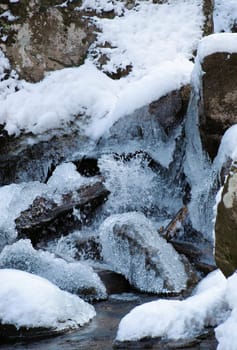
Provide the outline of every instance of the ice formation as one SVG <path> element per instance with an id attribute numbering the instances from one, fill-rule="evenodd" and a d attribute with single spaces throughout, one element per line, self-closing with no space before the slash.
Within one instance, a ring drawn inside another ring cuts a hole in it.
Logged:
<path id="1" fill-rule="evenodd" d="M 158 293 L 179 292 L 185 289 L 188 277 L 180 257 L 173 247 L 164 240 L 158 233 L 151 222 L 141 213 L 133 212 L 109 216 L 103 223 L 99 229 L 102 246 L 102 254 L 105 261 L 115 271 L 123 274 L 129 281 L 134 286 L 143 291 Z"/>
<path id="2" fill-rule="evenodd" d="M 40 276 L 47 279 L 56 285 L 61 289 L 79 295 L 85 299 L 105 299 L 107 295 L 105 287 L 97 274 L 93 270 L 91 267 L 80 262 L 75 262 L 69 263 L 62 259 L 56 257 L 52 254 L 46 251 L 38 251 L 33 248 L 29 240 L 20 240 L 10 246 L 6 246 L 0 254 L 0 268 L 11 268 L 26 271 Z"/>

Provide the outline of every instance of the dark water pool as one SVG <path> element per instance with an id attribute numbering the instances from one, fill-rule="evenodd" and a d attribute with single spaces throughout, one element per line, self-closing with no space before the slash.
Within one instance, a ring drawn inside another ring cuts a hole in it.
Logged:
<path id="1" fill-rule="evenodd" d="M 113 344 L 116 334 L 119 322 L 123 316 L 129 312 L 132 308 L 138 304 L 154 300 L 151 296 L 130 295 L 125 302 L 125 298 L 111 298 L 107 301 L 102 302 L 95 304 L 97 315 L 90 324 L 82 328 L 78 331 L 59 336 L 32 342 L 17 343 L 9 345 L 0 345 L 0 350 L 86 350 L 110 350 L 114 349 Z M 158 341 L 146 341 L 130 344 L 123 344 L 118 348 L 123 350 L 130 349 L 158 349 L 156 350 L 173 349 L 200 350 L 215 350 L 217 345 L 213 334 L 210 334 L 203 339 L 193 339 L 189 344 L 185 343 L 173 343 L 165 344 Z"/>

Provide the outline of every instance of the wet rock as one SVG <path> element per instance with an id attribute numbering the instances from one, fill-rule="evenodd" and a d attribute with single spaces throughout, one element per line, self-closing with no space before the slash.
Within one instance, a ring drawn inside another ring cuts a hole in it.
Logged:
<path id="1" fill-rule="evenodd" d="M 237 122 L 237 107 L 236 103 L 237 93 L 237 84 L 235 79 L 232 78 L 236 75 L 237 63 L 237 53 L 220 52 L 218 53 L 214 53 L 205 57 L 202 65 L 202 69 L 204 73 L 202 79 L 202 85 L 203 93 L 200 108 L 200 132 L 202 141 L 204 148 L 212 160 L 216 156 L 222 137 L 226 130 L 231 126 Z"/>
<path id="2" fill-rule="evenodd" d="M 77 250 L 76 254 L 76 258 L 80 260 L 81 259 L 90 259 L 94 260 L 101 261 L 102 259 L 101 253 L 102 249 L 101 243 L 99 241 L 97 237 L 90 237 L 88 238 L 82 238 L 76 241 L 76 242 L 75 246 Z"/>
<path id="3" fill-rule="evenodd" d="M 30 81 L 38 81 L 42 79 L 45 71 L 50 71 L 82 64 L 86 56 L 88 48 L 95 38 L 94 28 L 91 24 L 89 25 L 88 17 L 85 17 L 83 12 L 74 11 L 75 6 L 80 6 L 80 1 L 74 1 L 70 7 L 64 7 L 56 6 L 62 3 L 61 1 L 50 2 L 41 0 L 41 1 L 26 0 L 9 4 L 9 8 L 16 20 L 7 23 L 6 34 L 8 37 L 6 42 L 2 42 L 1 46 L 10 60 L 13 68 L 15 68 L 23 79 Z"/>
<path id="4" fill-rule="evenodd" d="M 237 191 L 237 164 L 235 163 L 232 167 L 228 177 L 224 185 L 220 201 L 218 205 L 215 226 L 215 257 L 217 265 L 227 278 L 231 275 L 236 271 L 237 267 L 237 199 L 236 195 Z"/>
<path id="5" fill-rule="evenodd" d="M 48 179 L 57 165 L 66 160 L 70 160 L 74 159 L 74 154 L 80 149 L 82 154 L 90 149 L 91 145 L 90 141 L 88 138 L 81 134 L 71 126 L 70 130 L 51 130 L 53 131 L 40 136 L 28 135 L 22 135 L 19 137 L 10 137 L 3 128 L 0 131 L 0 185 L 6 185 L 14 182 L 15 183 L 34 181 L 47 182 Z"/>
<path id="6" fill-rule="evenodd" d="M 56 203 L 54 200 L 43 197 L 37 197 L 29 208 L 21 213 L 21 215 L 15 220 L 16 228 L 19 238 L 30 238 L 33 244 L 34 245 L 43 240 L 48 240 L 54 237 L 67 234 L 75 229 L 80 228 L 82 224 L 88 223 L 96 208 L 106 200 L 109 193 L 102 182 L 98 181 L 91 184 L 82 186 L 76 191 L 62 195 L 60 203 Z M 75 214 L 74 208 L 80 210 L 80 217 Z"/>
<path id="7" fill-rule="evenodd" d="M 122 274 L 116 273 L 112 271 L 106 270 L 98 270 L 96 271 L 104 284 L 106 288 L 108 295 L 114 294 L 118 294 L 122 293 L 131 292 L 133 289 L 129 283 L 124 277 Z"/>
<path id="8" fill-rule="evenodd" d="M 56 336 L 64 333 L 64 330 L 60 331 L 53 328 L 51 329 L 40 327 L 35 328 L 31 328 L 21 327 L 19 328 L 13 325 L 7 324 L 1 324 L 0 322 L 0 340 L 1 344 L 9 344 L 14 343 L 18 341 L 29 341 L 47 338 L 54 336 Z"/>
<path id="9" fill-rule="evenodd" d="M 100 170 L 98 164 L 98 160 L 96 157 L 84 156 L 82 158 L 78 160 L 74 160 L 73 162 L 76 166 L 77 167 L 77 171 L 82 175 L 88 177 L 93 176 L 100 175 Z"/>
<path id="10" fill-rule="evenodd" d="M 142 214 L 133 212 L 129 213 L 114 215 L 106 219 L 99 229 L 101 237 L 103 258 L 115 272 L 122 273 L 133 286 L 143 291 L 157 293 L 178 293 L 185 289 L 187 285 L 188 277 L 181 259 L 170 244 L 167 243 L 157 232 L 149 220 Z"/>
<path id="11" fill-rule="evenodd" d="M 185 85 L 179 90 L 175 90 L 171 92 L 167 95 L 163 97 L 156 101 L 152 102 L 149 106 L 149 112 L 153 118 L 155 118 L 167 134 L 181 123 L 185 115 L 187 108 L 191 90 L 189 85 Z"/>
<path id="12" fill-rule="evenodd" d="M 205 333 L 195 338 L 190 339 L 176 340 L 178 341 L 172 340 L 165 340 L 158 338 L 145 338 L 139 341 L 127 341 L 123 342 L 115 341 L 113 348 L 116 349 L 145 349 L 168 350 L 176 349 L 185 350 L 209 350 L 216 349 L 217 345 L 217 341 L 215 338 L 214 331 L 211 329 L 206 329 Z"/>

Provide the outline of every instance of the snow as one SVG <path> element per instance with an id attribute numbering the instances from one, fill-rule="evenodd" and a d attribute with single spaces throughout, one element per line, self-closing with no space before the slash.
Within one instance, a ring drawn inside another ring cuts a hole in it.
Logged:
<path id="1" fill-rule="evenodd" d="M 32 247 L 30 240 L 20 240 L 10 246 L 6 246 L 0 254 L 0 268 L 12 268 L 21 270 L 36 274 L 47 279 L 56 285 L 61 289 L 81 296 L 88 299 L 105 299 L 107 296 L 106 290 L 98 275 L 94 272 L 92 268 L 80 262 L 67 263 L 65 260 L 55 257 L 55 255 L 46 251 L 36 250 Z"/>
<path id="2" fill-rule="evenodd" d="M 205 327 L 210 326 L 216 326 L 215 333 L 218 344 L 217 350 L 236 350 L 237 338 L 236 330 L 237 324 L 237 274 L 235 273 L 226 280 L 224 276 L 218 269 L 208 275 L 205 279 L 200 282 L 196 289 L 195 294 L 183 301 L 175 300 L 161 300 L 155 301 L 141 305 L 135 308 L 121 320 L 117 334 L 117 341 L 133 341 L 141 339 L 145 337 L 160 337 L 164 339 L 178 340 L 179 339 L 192 338 L 202 333 Z"/>
<path id="3" fill-rule="evenodd" d="M 203 16 L 202 11 L 202 1 L 171 0 L 165 4 L 154 4 L 141 1 L 131 10 L 126 9 L 123 16 L 112 19 L 94 18 L 94 22 L 99 28 L 98 38 L 95 44 L 91 47 L 89 56 L 83 65 L 77 68 L 68 68 L 48 74 L 43 81 L 36 84 L 24 83 L 20 91 L 0 97 L 1 108 L 0 113 L 0 123 L 6 123 L 5 127 L 9 134 L 18 135 L 23 132 L 31 132 L 36 135 L 51 129 L 64 128 L 69 122 L 74 120 L 85 133 L 92 138 L 98 138 L 112 126 L 114 122 L 137 109 L 165 95 L 169 92 L 189 83 L 193 64 L 190 60 L 202 33 Z M 110 61 L 103 69 L 112 71 L 128 64 L 132 66 L 132 71 L 128 76 L 114 81 L 96 67 L 97 63 L 95 56 L 104 53 L 105 49 Z M 109 42 L 113 48 L 99 48 L 105 41 Z M 87 116 L 86 120 L 80 116 Z M 87 6 L 85 2 L 81 6 Z"/>
<path id="4" fill-rule="evenodd" d="M 236 26 L 237 18 L 237 4 L 236 0 L 215 0 L 213 16 L 214 27 L 214 31 L 217 32 L 231 32 L 232 29 L 235 24 Z"/>
<path id="5" fill-rule="evenodd" d="M 215 162 L 217 167 L 221 170 L 221 168 L 223 165 L 228 159 L 237 160 L 237 136 L 236 138 L 237 132 L 237 125 L 235 124 L 228 129 L 223 136 L 221 140 L 221 142 Z"/>
<path id="6" fill-rule="evenodd" d="M 122 15 L 125 9 L 125 7 L 122 1 L 110 0 L 84 0 L 80 8 L 77 8 L 77 10 L 96 11 L 96 13 L 100 14 L 104 12 L 109 12 L 114 11 L 115 14 L 119 16 L 120 15 Z"/>
<path id="7" fill-rule="evenodd" d="M 237 33 L 216 33 L 203 38 L 200 42 L 198 46 L 198 50 L 197 57 L 200 62 L 202 62 L 205 57 L 214 53 L 219 52 L 236 53 L 237 51 Z"/>
<path id="8" fill-rule="evenodd" d="M 0 269 L 0 276 L 1 283 L 0 288 L 0 318 L 2 324 L 14 324 L 16 328 L 25 327 L 29 328 L 36 327 L 44 327 L 57 330 L 64 330 L 78 327 L 83 325 L 95 316 L 95 311 L 93 307 L 78 297 L 70 294 L 61 290 L 50 282 L 42 278 L 22 271 L 11 269 Z"/>
<path id="9" fill-rule="evenodd" d="M 228 314 L 228 308 L 226 300 L 226 280 L 220 271 L 217 270 L 209 275 L 205 280 L 200 283 L 195 294 L 183 301 L 177 300 L 161 300 L 155 301 L 141 305 L 135 308 L 121 320 L 117 334 L 117 341 L 133 341 L 148 337 L 160 337 L 163 339 L 171 339 L 175 340 L 187 338 L 193 338 L 202 332 L 205 326 L 213 326 L 225 320 Z M 224 349 L 229 350 L 229 348 Z"/>
<path id="10" fill-rule="evenodd" d="M 228 279 L 226 293 L 226 299 L 228 303 L 231 310 L 232 310 L 230 315 L 227 320 L 216 328 L 215 331 L 216 337 L 219 343 L 217 350 L 236 350 L 237 338 L 236 330 L 237 324 L 237 274 L 235 273 Z"/>

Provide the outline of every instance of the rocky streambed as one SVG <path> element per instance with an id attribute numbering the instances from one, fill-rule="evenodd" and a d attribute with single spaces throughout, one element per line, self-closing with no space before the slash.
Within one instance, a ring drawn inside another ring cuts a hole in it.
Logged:
<path id="1" fill-rule="evenodd" d="M 76 331 L 59 336 L 46 339 L 36 340 L 31 340 L 19 341 L 15 343 L 2 345 L 0 349 L 5 350 L 15 349 L 16 350 L 41 350 L 45 349 L 50 350 L 104 350 L 121 349 L 125 350 L 132 349 L 153 349 L 160 350 L 183 349 L 194 350 L 216 350 L 217 342 L 211 329 L 207 330 L 205 334 L 200 337 L 182 341 L 172 342 L 170 341 L 162 342 L 158 339 L 145 339 L 139 342 L 126 343 L 115 343 L 114 341 L 119 323 L 122 317 L 137 305 L 154 300 L 154 296 L 136 293 L 130 291 L 119 294 L 112 294 L 107 301 L 98 302 L 94 305 L 97 313 L 96 318 L 89 324 Z"/>

